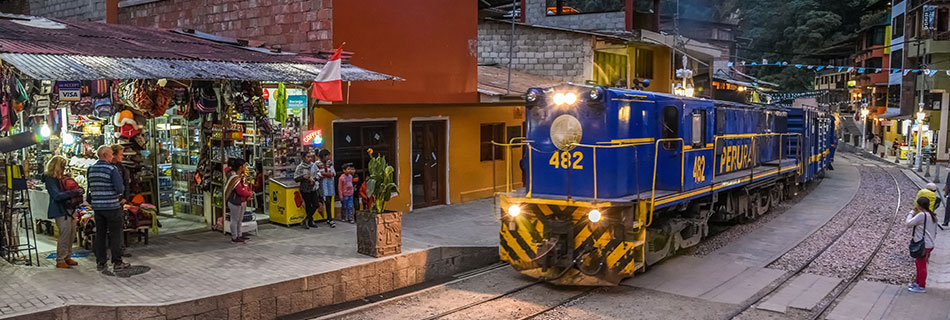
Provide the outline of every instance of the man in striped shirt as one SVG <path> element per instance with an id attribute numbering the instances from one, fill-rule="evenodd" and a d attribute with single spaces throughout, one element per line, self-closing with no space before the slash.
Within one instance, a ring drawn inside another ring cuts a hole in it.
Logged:
<path id="1" fill-rule="evenodd" d="M 107 242 L 111 254 L 113 265 L 113 271 L 120 271 L 130 266 L 122 261 L 122 254 L 124 214 L 120 199 L 125 190 L 125 186 L 121 175 L 117 168 L 111 164 L 113 157 L 113 149 L 108 146 L 103 146 L 97 149 L 98 162 L 88 168 L 87 173 L 88 194 L 87 199 L 95 214 L 96 234 L 94 243 L 97 262 L 97 271 L 106 271 L 106 250 Z"/>

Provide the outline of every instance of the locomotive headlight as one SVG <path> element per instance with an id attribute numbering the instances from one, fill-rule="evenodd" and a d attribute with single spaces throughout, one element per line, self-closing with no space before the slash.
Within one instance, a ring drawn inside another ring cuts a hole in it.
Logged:
<path id="1" fill-rule="evenodd" d="M 572 105 L 577 102 L 577 98 L 576 94 L 572 93 L 568 93 L 564 95 L 564 103 L 569 104 L 567 105 Z"/>
<path id="2" fill-rule="evenodd" d="M 592 88 L 589 93 L 589 99 L 595 101 L 600 99 L 601 95 L 599 88 Z"/>
<path id="3" fill-rule="evenodd" d="M 536 92 L 533 90 L 529 90 L 526 94 L 526 100 L 529 102 L 534 102 L 537 100 L 538 96 L 537 92 Z"/>
<path id="4" fill-rule="evenodd" d="M 602 217 L 600 211 L 596 209 L 592 209 L 588 214 L 588 217 L 590 221 L 595 223 L 600 221 Z"/>
<path id="5" fill-rule="evenodd" d="M 565 99 L 566 99 L 565 95 L 562 93 L 557 93 L 553 96 L 553 100 L 556 105 L 561 105 L 565 103 Z"/>
<path id="6" fill-rule="evenodd" d="M 517 217 L 519 214 L 520 216 L 520 207 L 517 205 L 511 205 L 508 209 L 508 214 L 512 217 Z"/>

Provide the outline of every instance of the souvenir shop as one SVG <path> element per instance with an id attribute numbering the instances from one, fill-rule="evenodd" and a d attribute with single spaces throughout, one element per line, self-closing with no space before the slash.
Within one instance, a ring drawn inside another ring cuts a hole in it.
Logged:
<path id="1" fill-rule="evenodd" d="M 283 52 L 279 47 L 205 34 L 194 30 L 165 30 L 101 23 L 50 20 L 46 18 L 0 14 L 0 101 L 0 257 L 17 263 L 40 264 L 41 252 L 55 251 L 52 239 L 58 230 L 47 218 L 49 196 L 40 180 L 46 161 L 57 155 L 68 158 L 67 175 L 73 179 L 63 187 L 86 188 L 86 169 L 96 161 L 96 149 L 102 146 L 121 146 L 123 158 L 120 165 L 129 171 L 126 224 L 127 241 L 146 244 L 150 235 L 198 228 L 228 231 L 222 200 L 227 158 L 245 158 L 249 185 L 254 183 L 257 193 L 244 216 L 245 230 L 253 230 L 258 218 L 294 223 L 295 215 L 291 216 L 274 197 L 261 197 L 268 192 L 278 192 L 299 208 L 290 180 L 302 149 L 301 138 L 306 136 L 309 145 L 321 145 L 320 132 L 303 132 L 310 122 L 307 111 L 317 103 L 307 100 L 309 86 L 325 67 L 331 54 L 306 55 Z M 355 67 L 344 62 L 340 72 L 341 81 L 399 80 L 399 78 Z M 82 218 L 76 242 L 88 248 L 95 229 L 94 216 L 89 208 L 80 207 L 74 212 Z"/>
<path id="2" fill-rule="evenodd" d="M 20 188 L 4 184 L 4 191 L 16 195 L 9 204 L 29 209 L 4 211 L 2 253 L 12 259 L 26 259 L 29 264 L 39 263 L 39 253 L 55 250 L 56 225 L 47 216 L 49 196 L 40 180 L 46 161 L 56 154 L 68 159 L 67 173 L 76 183 L 76 187 L 86 188 L 86 169 L 97 161 L 96 149 L 102 146 L 122 145 L 122 164 L 129 172 L 129 192 L 126 205 L 126 241 L 147 244 L 149 235 L 193 229 L 209 229 L 227 231 L 228 218 L 223 209 L 223 184 L 227 158 L 241 158 L 247 161 L 247 181 L 256 185 L 269 186 L 254 180 L 266 177 L 269 181 L 292 182 L 293 169 L 299 162 L 301 127 L 306 125 L 307 93 L 304 84 L 231 80 L 131 80 L 57 81 L 32 79 L 12 66 L 3 64 L 3 98 L 8 103 L 0 105 L 3 115 L 3 134 L 32 133 L 36 144 L 4 155 L 1 160 L 21 170 L 25 185 Z M 79 246 L 91 249 L 96 226 L 91 208 L 81 206 L 75 210 L 80 218 L 77 241 Z M 252 199 L 244 219 L 246 230 L 255 230 L 258 219 L 269 219 L 262 196 L 266 191 L 260 188 L 258 196 Z M 277 104 L 273 96 L 285 97 L 289 105 Z"/>

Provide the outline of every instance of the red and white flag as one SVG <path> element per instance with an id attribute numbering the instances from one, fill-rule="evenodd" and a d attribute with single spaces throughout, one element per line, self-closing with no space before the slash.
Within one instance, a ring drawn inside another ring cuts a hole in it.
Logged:
<path id="1" fill-rule="evenodd" d="M 341 62 L 342 48 L 338 48 L 331 57 L 319 74 L 313 83 L 311 98 L 323 101 L 343 101 L 341 71 Z"/>

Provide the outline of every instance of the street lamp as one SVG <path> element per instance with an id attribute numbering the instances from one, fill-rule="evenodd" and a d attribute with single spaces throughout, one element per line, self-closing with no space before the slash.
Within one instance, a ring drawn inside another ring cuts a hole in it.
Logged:
<path id="1" fill-rule="evenodd" d="M 914 169 L 919 171 L 921 167 L 922 153 L 921 155 L 922 145 L 922 136 L 923 132 L 922 123 L 926 115 L 923 111 L 924 103 L 920 101 L 919 106 L 919 110 L 916 115 L 917 127 L 917 143 L 916 152 L 917 156 L 915 160 L 915 167 Z"/>
<path id="2" fill-rule="evenodd" d="M 867 104 L 863 104 L 861 111 L 862 121 L 862 143 L 861 145 L 862 149 L 866 149 L 866 143 L 867 139 L 866 138 L 867 116 L 869 114 L 869 110 L 867 108 Z"/>

